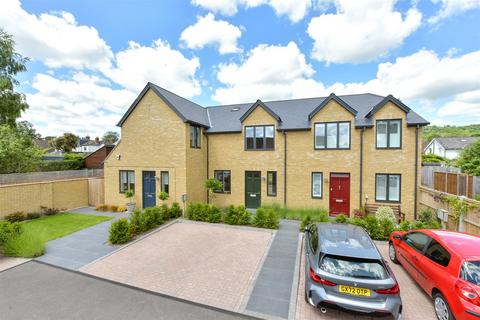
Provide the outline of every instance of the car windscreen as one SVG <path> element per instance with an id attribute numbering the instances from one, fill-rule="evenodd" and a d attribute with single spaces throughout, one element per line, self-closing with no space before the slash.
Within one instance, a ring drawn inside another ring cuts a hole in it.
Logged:
<path id="1" fill-rule="evenodd" d="M 330 255 L 326 255 L 321 260 L 320 265 L 320 269 L 331 274 L 341 276 L 365 279 L 370 279 L 379 280 L 388 278 L 388 273 L 381 261 L 377 260 L 354 258 Z"/>
<path id="2" fill-rule="evenodd" d="M 478 286 L 480 286 L 480 261 L 467 261 L 462 264 L 461 271 L 461 278 L 465 280 Z"/>

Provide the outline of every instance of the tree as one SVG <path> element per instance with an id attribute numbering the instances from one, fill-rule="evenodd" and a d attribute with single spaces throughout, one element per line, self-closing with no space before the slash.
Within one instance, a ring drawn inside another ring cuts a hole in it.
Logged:
<path id="1" fill-rule="evenodd" d="M 103 138 L 102 139 L 105 144 L 113 144 L 119 140 L 119 133 L 112 131 L 107 131 L 103 136 Z"/>
<path id="2" fill-rule="evenodd" d="M 216 190 L 218 190 L 222 189 L 222 182 L 216 179 L 212 178 L 205 180 L 205 187 L 207 188 L 208 198 L 209 203 L 210 203 L 214 196 L 213 192 Z"/>
<path id="3" fill-rule="evenodd" d="M 11 35 L 9 35 L 0 28 L 0 125 L 7 124 L 13 127 L 16 125 L 16 119 L 20 117 L 22 112 L 28 108 L 28 105 L 25 100 L 25 95 L 14 91 L 14 86 L 18 84 L 18 82 L 15 78 L 17 73 L 26 71 L 25 63 L 29 60 L 15 51 L 15 44 Z"/>
<path id="4" fill-rule="evenodd" d="M 40 162 L 42 153 L 34 144 L 30 136 L 21 131 L 20 131 L 13 127 L 3 124 L 5 125 L 0 125 L 0 173 L 13 173 L 33 171 L 37 169 Z"/>
<path id="5" fill-rule="evenodd" d="M 41 136 L 36 130 L 30 122 L 26 121 L 21 121 L 17 123 L 17 129 L 33 139 L 37 139 L 41 138 Z"/>
<path id="6" fill-rule="evenodd" d="M 463 172 L 476 176 L 480 176 L 480 139 L 468 147 L 463 150 L 460 156 L 456 162 L 457 166 L 461 168 Z"/>
<path id="7" fill-rule="evenodd" d="M 78 141 L 78 137 L 75 135 L 71 133 L 64 133 L 64 135 L 56 138 L 51 141 L 50 142 L 51 146 L 56 149 L 65 152 L 71 152 L 77 145 Z"/>

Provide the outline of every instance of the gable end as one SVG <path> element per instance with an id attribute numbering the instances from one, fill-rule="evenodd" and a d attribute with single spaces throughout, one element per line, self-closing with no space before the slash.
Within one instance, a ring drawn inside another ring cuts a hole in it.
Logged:
<path id="1" fill-rule="evenodd" d="M 394 104 L 406 113 L 410 112 L 410 108 L 398 99 L 394 97 L 390 94 L 381 101 L 376 105 L 366 114 L 366 118 L 370 118 L 372 116 L 384 106 L 389 102 L 391 102 Z"/>
<path id="2" fill-rule="evenodd" d="M 326 99 L 309 114 L 308 119 L 310 120 L 320 111 L 332 100 L 336 102 L 344 108 L 353 115 L 355 116 L 357 115 L 357 111 L 336 95 L 332 92 Z"/>
<path id="3" fill-rule="evenodd" d="M 240 120 L 242 123 L 257 107 L 261 107 L 262 108 L 268 113 L 278 122 L 282 122 L 281 118 L 272 110 L 267 106 L 259 99 L 241 116 Z"/>

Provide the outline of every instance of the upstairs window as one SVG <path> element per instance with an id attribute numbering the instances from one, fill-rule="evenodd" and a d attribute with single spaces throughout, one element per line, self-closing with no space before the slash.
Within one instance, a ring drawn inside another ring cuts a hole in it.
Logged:
<path id="1" fill-rule="evenodd" d="M 201 128 L 197 126 L 190 126 L 190 147 L 193 148 L 200 148 L 201 146 Z"/>
<path id="2" fill-rule="evenodd" d="M 378 120 L 376 124 L 376 147 L 380 149 L 395 148 L 401 148 L 401 120 Z"/>
<path id="3" fill-rule="evenodd" d="M 215 170 L 214 173 L 214 178 L 222 183 L 222 189 L 216 190 L 214 190 L 214 192 L 219 193 L 230 193 L 231 191 L 231 171 L 229 170 Z"/>
<path id="4" fill-rule="evenodd" d="M 314 128 L 314 143 L 315 149 L 350 149 L 350 122 L 330 122 L 328 123 L 315 123 Z"/>
<path id="5" fill-rule="evenodd" d="M 376 201 L 380 201 L 399 202 L 400 200 L 401 180 L 401 176 L 398 174 L 376 174 Z"/>
<path id="6" fill-rule="evenodd" d="M 135 188 L 135 178 L 134 171 L 128 170 L 120 170 L 119 173 L 119 188 L 120 193 L 124 193 L 128 190 L 130 190 L 134 192 Z"/>
<path id="7" fill-rule="evenodd" d="M 162 171 L 161 174 L 161 191 L 166 193 L 169 194 L 169 172 L 167 171 Z"/>
<path id="8" fill-rule="evenodd" d="M 245 150 L 274 150 L 274 125 L 270 125 L 266 126 L 245 126 Z"/>

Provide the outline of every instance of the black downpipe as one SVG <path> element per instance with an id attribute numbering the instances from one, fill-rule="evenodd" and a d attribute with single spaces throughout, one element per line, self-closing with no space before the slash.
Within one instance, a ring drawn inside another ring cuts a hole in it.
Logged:
<path id="1" fill-rule="evenodd" d="M 284 139 L 284 207 L 286 207 L 287 203 L 287 136 L 285 131 L 283 131 Z"/>
<path id="2" fill-rule="evenodd" d="M 363 146 L 364 134 L 365 128 L 362 128 L 360 134 L 360 168 L 359 179 L 360 183 L 359 188 L 359 209 L 362 208 L 363 198 Z"/>
<path id="3" fill-rule="evenodd" d="M 419 139 L 419 127 L 417 124 L 415 135 L 416 133 L 415 148 L 415 173 L 414 178 L 415 176 L 414 183 L 414 220 L 417 220 L 417 207 L 418 187 L 418 159 Z"/>
<path id="4" fill-rule="evenodd" d="M 206 177 L 208 180 L 209 176 L 209 137 L 207 133 L 206 135 Z M 207 197 L 207 202 L 209 202 L 209 195 L 208 190 L 206 191 Z"/>

